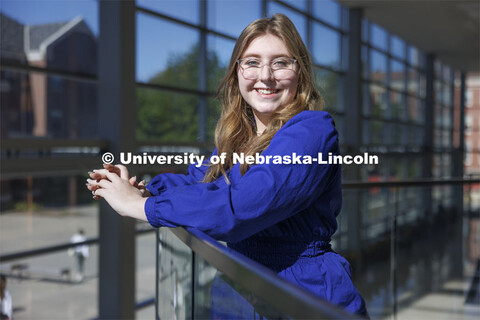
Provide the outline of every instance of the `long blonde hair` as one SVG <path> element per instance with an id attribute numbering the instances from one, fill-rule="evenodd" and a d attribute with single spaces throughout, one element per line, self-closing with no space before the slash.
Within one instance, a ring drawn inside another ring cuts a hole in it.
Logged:
<path id="1" fill-rule="evenodd" d="M 226 172 L 233 167 L 233 154 L 242 152 L 247 156 L 262 152 L 267 148 L 275 133 L 292 117 L 305 110 L 320 110 L 323 105 L 323 100 L 316 86 L 311 57 L 298 32 L 289 18 L 282 14 L 276 14 L 269 18 L 263 18 L 252 22 L 245 28 L 237 40 L 231 58 L 228 69 L 217 91 L 217 96 L 221 104 L 221 115 L 215 130 L 215 144 L 219 155 L 226 153 L 225 163 L 211 164 L 205 176 L 204 182 L 211 182 L 223 175 L 229 183 Z M 294 59 L 298 62 L 298 81 L 296 95 L 290 103 L 274 113 L 264 132 L 258 137 L 256 133 L 253 113 L 252 109 L 241 96 L 237 74 L 237 62 L 251 42 L 256 38 L 267 34 L 271 34 L 281 39 Z M 248 170 L 248 166 L 245 162 L 240 168 L 242 176 Z"/>

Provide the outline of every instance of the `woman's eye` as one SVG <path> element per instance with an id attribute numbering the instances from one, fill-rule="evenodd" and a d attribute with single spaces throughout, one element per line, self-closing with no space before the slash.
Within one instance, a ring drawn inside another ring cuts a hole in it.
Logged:
<path id="1" fill-rule="evenodd" d="M 273 62 L 273 66 L 281 68 L 286 67 L 290 64 L 289 63 L 287 60 L 283 60 L 284 59 L 280 60 L 276 60 Z"/>
<path id="2" fill-rule="evenodd" d="M 256 60 L 246 60 L 244 63 L 245 66 L 250 66 L 248 67 L 255 66 L 259 66 L 260 64 L 260 62 Z"/>

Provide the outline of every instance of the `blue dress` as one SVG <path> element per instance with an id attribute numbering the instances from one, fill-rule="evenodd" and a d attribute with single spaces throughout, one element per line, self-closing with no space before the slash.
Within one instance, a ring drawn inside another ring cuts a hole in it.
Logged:
<path id="1" fill-rule="evenodd" d="M 155 177 L 147 187 L 152 195 L 146 200 L 145 213 L 150 224 L 155 227 L 166 226 L 170 227 L 183 226 L 196 228 L 219 240 L 226 241 L 229 247 L 272 269 L 280 276 L 312 292 L 318 296 L 353 313 L 367 315 L 365 303 L 351 281 L 349 263 L 331 249 L 329 242 L 337 227 L 336 217 L 340 212 L 342 200 L 341 181 L 341 169 L 340 165 L 320 164 L 285 164 L 285 159 L 283 164 L 253 164 L 242 177 L 239 162 L 228 172 L 230 185 L 222 177 L 211 183 L 201 183 L 208 167 L 191 165 L 186 175 L 178 174 L 161 174 Z M 333 120 L 327 112 L 317 111 L 303 111 L 288 121 L 274 136 L 268 148 L 263 152 L 262 156 L 310 156 L 318 159 L 320 152 L 327 159 L 328 154 L 339 154 L 338 137 Z"/>

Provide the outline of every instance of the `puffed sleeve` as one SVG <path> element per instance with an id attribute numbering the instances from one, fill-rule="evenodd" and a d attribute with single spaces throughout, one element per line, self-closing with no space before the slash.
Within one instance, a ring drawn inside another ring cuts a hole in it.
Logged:
<path id="1" fill-rule="evenodd" d="M 327 188 L 331 179 L 340 169 L 338 165 L 314 164 L 257 164 L 250 167 L 246 174 L 228 184 L 205 183 L 175 187 L 167 190 L 159 195 L 148 198 L 145 205 L 145 213 L 150 224 L 155 227 L 166 226 L 171 227 L 182 226 L 196 228 L 219 240 L 230 242 L 237 242 L 300 212 L 310 206 Z M 322 152 L 324 161 L 329 153 L 338 154 L 338 139 L 332 118 L 328 113 L 316 111 L 304 111 L 287 122 L 274 136 L 269 146 L 261 155 L 266 156 L 290 156 L 294 154 L 316 158 Z"/>
<path id="2" fill-rule="evenodd" d="M 153 196 L 157 196 L 162 192 L 169 188 L 174 187 L 185 185 L 189 185 L 199 183 L 203 180 L 205 174 L 208 168 L 208 165 L 202 165 L 198 167 L 197 164 L 191 164 L 188 168 L 186 174 L 164 173 L 158 175 L 154 177 L 146 187 L 150 192 Z"/>

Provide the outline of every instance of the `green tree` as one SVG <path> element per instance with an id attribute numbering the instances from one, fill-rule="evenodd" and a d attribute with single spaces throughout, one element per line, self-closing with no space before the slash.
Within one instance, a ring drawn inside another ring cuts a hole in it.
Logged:
<path id="1" fill-rule="evenodd" d="M 198 110 L 201 97 L 194 94 L 144 88 L 138 88 L 137 93 L 137 115 L 138 119 L 137 132 L 137 140 L 153 140 L 183 142 L 193 142 L 198 140 Z M 198 88 L 199 66 L 199 45 L 194 45 L 190 51 L 181 55 L 173 55 L 169 58 L 168 67 L 151 78 L 147 83 L 179 87 L 194 90 Z M 207 82 L 208 88 L 214 88 L 219 82 L 225 72 L 226 68 L 220 65 L 219 59 L 214 52 L 208 52 L 207 57 Z M 219 114 L 217 102 L 209 98 L 207 102 L 207 140 L 212 141 L 215 122 Z"/>

